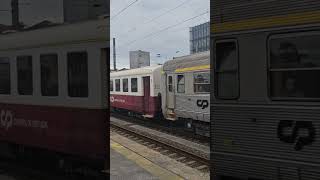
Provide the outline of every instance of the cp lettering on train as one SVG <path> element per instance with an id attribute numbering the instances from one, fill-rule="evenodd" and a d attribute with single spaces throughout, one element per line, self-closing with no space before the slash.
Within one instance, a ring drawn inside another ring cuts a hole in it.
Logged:
<path id="1" fill-rule="evenodd" d="M 297 152 L 298 151 L 302 150 L 304 146 L 311 145 L 315 140 L 316 134 L 316 130 L 312 122 L 310 121 L 297 121 L 287 120 L 283 120 L 279 122 L 277 131 L 278 137 L 281 141 L 287 143 L 294 144 L 294 148 Z M 307 135 L 305 136 L 298 133 L 303 131 L 307 131 Z M 291 134 L 289 134 L 285 133 L 286 130 L 290 130 Z"/>
<path id="2" fill-rule="evenodd" d="M 209 104 L 208 100 L 197 100 L 197 106 L 202 108 L 203 109 L 207 108 L 209 105 Z"/>

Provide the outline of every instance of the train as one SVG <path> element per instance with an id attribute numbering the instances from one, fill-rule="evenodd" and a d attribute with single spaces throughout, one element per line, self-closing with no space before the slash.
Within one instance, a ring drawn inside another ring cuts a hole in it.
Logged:
<path id="1" fill-rule="evenodd" d="M 209 136 L 210 108 L 210 53 L 208 51 L 200 53 L 179 57 L 167 61 L 162 65 L 155 65 L 139 68 L 115 72 L 110 73 L 110 108 L 114 111 L 124 111 L 130 114 L 139 115 L 148 119 L 159 119 L 182 124 L 185 128 L 203 136 Z"/>
<path id="2" fill-rule="evenodd" d="M 320 95 L 319 79 L 320 75 L 319 53 L 320 49 L 320 1 L 310 0 L 301 1 L 297 0 L 284 1 L 278 0 L 257 0 L 253 1 L 227 0 L 216 0 L 211 2 L 211 74 L 213 81 L 211 95 L 211 134 L 210 138 L 211 150 L 211 177 L 216 180 L 228 179 L 283 180 L 314 180 L 320 178 L 320 113 L 319 99 Z"/>
<path id="3" fill-rule="evenodd" d="M 110 50 L 109 45 L 109 33 L 108 16 L 103 18 L 78 23 L 64 24 L 32 30 L 24 30 L 12 33 L 0 35 L 0 144 L 1 148 L 0 155 L 24 161 L 28 159 L 34 162 L 40 161 L 44 167 L 48 166 L 70 171 L 85 171 L 89 168 L 99 173 L 109 168 L 108 158 L 109 154 L 108 135 L 109 121 L 108 112 L 109 108 L 108 101 L 108 62 Z"/>

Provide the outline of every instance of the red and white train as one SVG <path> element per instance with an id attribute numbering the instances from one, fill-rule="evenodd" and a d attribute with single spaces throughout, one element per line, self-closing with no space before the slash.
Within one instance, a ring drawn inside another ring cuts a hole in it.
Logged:
<path id="1" fill-rule="evenodd" d="M 105 162 L 108 156 L 108 118 L 107 113 L 108 107 L 107 98 L 107 75 L 109 51 L 109 35 L 108 19 L 102 19 L 72 24 L 61 25 L 29 31 L 25 31 L 8 34 L 0 35 L 0 132 L 1 154 L 6 150 L 12 155 L 18 157 L 25 157 L 29 155 L 36 160 L 40 152 L 50 158 L 55 157 L 60 166 L 67 165 L 68 160 L 72 159 L 92 165 L 102 171 L 108 163 Z M 77 168 L 73 163 L 73 167 Z"/>
<path id="2" fill-rule="evenodd" d="M 152 118 L 158 115 L 161 111 L 161 106 L 160 104 L 161 98 L 159 95 L 161 90 L 160 87 L 161 75 L 162 66 L 158 65 L 134 69 L 115 72 L 110 74 L 110 102 L 113 109 L 119 109 L 140 114 L 148 118 Z"/>

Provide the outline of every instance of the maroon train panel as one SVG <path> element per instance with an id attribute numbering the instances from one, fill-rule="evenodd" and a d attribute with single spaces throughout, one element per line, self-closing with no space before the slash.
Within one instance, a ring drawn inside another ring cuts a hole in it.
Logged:
<path id="1" fill-rule="evenodd" d="M 135 112 L 146 115 L 156 116 L 158 114 L 161 107 L 160 106 L 160 102 L 159 97 L 153 97 L 151 96 L 147 98 L 149 102 L 149 106 L 147 106 L 145 102 L 146 98 L 143 96 L 136 96 L 122 95 L 118 95 L 112 94 L 111 96 L 110 94 L 110 99 L 111 107 L 123 109 Z"/>
<path id="2" fill-rule="evenodd" d="M 107 155 L 107 133 L 108 129 L 107 114 L 106 110 L 100 109 L 93 109 L 93 110 L 77 108 L 54 107 L 42 106 L 19 105 L 11 104 L 0 104 L 0 140 L 34 147 L 43 148 L 54 151 L 96 159 L 106 159 Z"/>

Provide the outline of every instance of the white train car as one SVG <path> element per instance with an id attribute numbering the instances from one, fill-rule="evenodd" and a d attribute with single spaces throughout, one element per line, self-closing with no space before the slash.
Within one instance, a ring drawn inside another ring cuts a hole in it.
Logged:
<path id="1" fill-rule="evenodd" d="M 109 32 L 108 19 L 102 19 L 72 24 L 68 24 L 28 31 L 0 35 L 0 113 L 1 117 L 0 130 L 0 143 L 22 156 L 26 156 L 25 152 L 32 152 L 36 153 L 41 150 L 63 162 L 70 157 L 94 164 L 99 169 L 103 171 L 108 154 L 107 141 L 108 120 L 107 113 L 108 106 L 107 87 L 107 77 L 109 45 Z M 32 158 L 36 158 L 38 154 L 32 154 Z"/>

